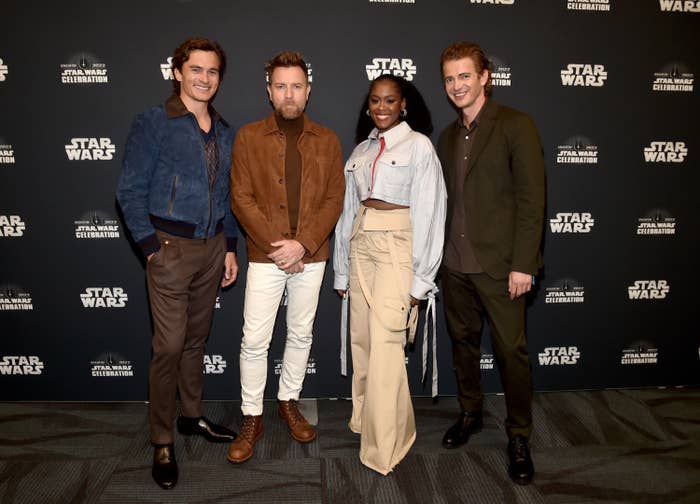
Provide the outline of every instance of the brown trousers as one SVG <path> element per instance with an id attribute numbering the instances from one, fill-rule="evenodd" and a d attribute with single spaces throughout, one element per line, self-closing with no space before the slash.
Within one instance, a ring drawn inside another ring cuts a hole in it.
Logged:
<path id="1" fill-rule="evenodd" d="M 483 397 L 481 388 L 480 347 L 484 316 L 488 320 L 492 346 L 498 366 L 506 402 L 507 416 L 505 420 L 505 428 L 509 438 L 518 435 L 530 436 L 532 428 L 531 401 L 532 397 L 531 370 L 525 334 L 525 296 L 510 301 L 508 290 L 508 279 L 494 280 L 485 273 L 467 274 L 452 270 L 442 265 L 442 289 L 447 326 L 452 342 L 453 364 L 456 375 L 459 405 L 463 411 L 482 411 Z"/>
<path id="2" fill-rule="evenodd" d="M 153 444 L 168 444 L 173 442 L 173 427 L 176 411 L 176 392 L 180 393 L 181 413 L 188 417 L 198 417 L 202 415 L 203 360 L 206 340 L 209 334 L 218 287 L 222 277 L 226 248 L 225 238 L 222 232 L 207 240 L 199 240 L 183 238 L 157 231 L 162 248 L 148 261 L 146 270 L 150 304 L 153 321 L 152 357 L 149 378 L 149 413 L 151 440 Z"/>

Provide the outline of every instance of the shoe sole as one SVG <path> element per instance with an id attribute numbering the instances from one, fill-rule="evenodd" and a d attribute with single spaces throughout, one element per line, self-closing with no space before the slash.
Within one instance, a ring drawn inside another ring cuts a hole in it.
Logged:
<path id="1" fill-rule="evenodd" d="M 250 454 L 246 458 L 240 459 L 232 459 L 227 455 L 227 459 L 230 463 L 235 464 L 239 464 L 245 462 L 251 458 L 254 454 L 254 449 L 252 449 Z M 254 444 L 263 436 L 264 431 L 261 431 L 258 436 L 257 435 L 254 439 L 253 448 L 254 448 Z"/>

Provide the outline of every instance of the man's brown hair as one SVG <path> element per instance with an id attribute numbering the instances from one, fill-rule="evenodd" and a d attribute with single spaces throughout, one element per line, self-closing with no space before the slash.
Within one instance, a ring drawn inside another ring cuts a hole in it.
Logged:
<path id="1" fill-rule="evenodd" d="M 485 55 L 482 49 L 478 44 L 464 41 L 460 41 L 452 44 L 442 51 L 440 62 L 441 73 L 444 77 L 443 70 L 445 62 L 457 60 L 465 58 L 470 58 L 473 62 L 476 70 L 480 76 L 484 70 L 488 70 L 488 79 L 484 86 L 485 96 L 491 96 L 492 92 L 491 73 L 491 64 Z"/>

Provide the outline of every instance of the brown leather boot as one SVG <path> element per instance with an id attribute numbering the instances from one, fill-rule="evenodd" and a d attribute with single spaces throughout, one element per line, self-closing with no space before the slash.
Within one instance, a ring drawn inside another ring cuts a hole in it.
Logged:
<path id="1" fill-rule="evenodd" d="M 262 421 L 262 415 L 255 416 L 245 415 L 237 438 L 231 444 L 229 448 L 227 458 L 230 463 L 241 463 L 246 461 L 251 458 L 254 452 L 254 446 L 257 440 L 262 436 L 264 431 Z"/>
<path id="2" fill-rule="evenodd" d="M 301 413 L 298 408 L 298 401 L 293 400 L 287 401 L 279 401 L 279 413 L 281 417 L 288 425 L 292 438 L 302 443 L 310 442 L 315 439 L 316 433 L 314 429 L 308 422 Z"/>

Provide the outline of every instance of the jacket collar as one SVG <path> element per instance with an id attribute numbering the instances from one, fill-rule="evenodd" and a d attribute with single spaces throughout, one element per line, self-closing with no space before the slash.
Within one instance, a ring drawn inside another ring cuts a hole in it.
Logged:
<path id="1" fill-rule="evenodd" d="M 380 136 L 384 136 L 386 148 L 390 149 L 397 144 L 402 141 L 405 137 L 409 135 L 412 130 L 406 121 L 401 121 L 400 123 L 387 131 L 380 134 L 376 127 L 369 133 L 368 139 L 373 140 L 377 140 Z M 367 142 L 364 150 L 367 151 L 371 142 Z"/>
<path id="2" fill-rule="evenodd" d="M 264 131 L 262 133 L 266 135 L 271 134 L 279 134 L 281 133 L 274 116 L 274 112 L 271 112 L 263 121 Z M 308 117 L 304 112 L 303 117 L 303 123 L 302 134 L 307 133 L 313 134 L 319 136 L 321 132 L 319 125 L 318 125 L 308 118 Z"/>
<path id="3" fill-rule="evenodd" d="M 165 101 L 165 108 L 168 119 L 171 119 L 184 116 L 190 113 L 180 98 L 178 94 L 173 94 Z M 225 127 L 230 127 L 229 123 L 215 110 L 213 106 L 209 102 L 208 108 L 210 115 L 212 118 L 213 122 L 220 121 Z"/>
<path id="4" fill-rule="evenodd" d="M 489 98 L 488 97 L 474 119 L 474 121 L 477 125 L 486 119 L 490 120 L 496 116 L 499 107 L 498 103 Z M 463 117 L 461 112 L 458 108 L 457 113 L 458 115 L 456 120 L 453 124 L 456 132 L 458 132 L 461 127 L 467 127 L 463 123 Z"/>

